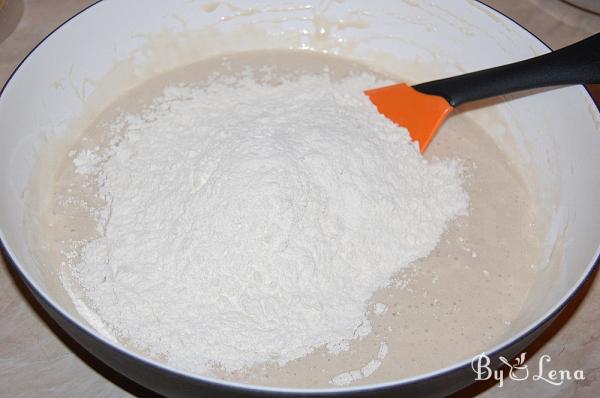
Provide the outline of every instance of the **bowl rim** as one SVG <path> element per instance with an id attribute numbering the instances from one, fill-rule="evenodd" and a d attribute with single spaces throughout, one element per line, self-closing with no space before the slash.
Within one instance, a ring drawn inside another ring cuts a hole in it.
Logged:
<path id="1" fill-rule="evenodd" d="M 50 307 L 72 326 L 89 337 L 100 341 L 121 354 L 155 369 L 186 379 L 204 383 L 223 390 L 232 389 L 242 392 L 280 394 L 300 394 L 308 396 L 333 395 L 366 393 L 393 389 L 434 379 L 471 366 L 472 358 L 464 359 L 453 364 L 433 371 L 409 377 L 381 383 L 344 387 L 299 388 L 264 386 L 255 384 L 236 382 L 198 374 L 182 370 L 141 355 L 107 338 L 91 327 L 75 319 L 47 294 L 19 263 L 10 246 L 5 243 L 7 240 L 0 224 L 0 251 L 38 301 Z M 489 348 L 485 355 L 493 357 L 518 342 L 534 334 L 557 316 L 589 280 L 600 265 L 600 241 L 596 252 L 579 279 L 555 305 L 543 315 L 523 328 L 510 338 L 504 340 Z M 87 12 L 105 0 L 97 0 L 65 20 L 38 42 L 16 66 L 0 90 L 0 107 L 2 102 L 4 92 L 25 62 L 57 31 L 74 19 Z M 553 51 L 544 41 L 514 19 L 481 0 L 473 0 L 465 3 L 475 7 L 479 5 L 491 13 L 520 29 L 544 46 L 549 51 Z M 600 117 L 600 106 L 595 103 L 589 90 L 584 85 L 578 85 L 583 91 L 584 97 L 594 105 L 596 116 Z M 77 341 L 79 345 L 89 352 L 87 348 Z"/>

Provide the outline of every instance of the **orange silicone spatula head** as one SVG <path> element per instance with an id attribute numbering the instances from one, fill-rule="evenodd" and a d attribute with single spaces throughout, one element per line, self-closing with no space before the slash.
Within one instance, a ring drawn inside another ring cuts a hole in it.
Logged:
<path id="1" fill-rule="evenodd" d="M 424 152 L 439 127 L 453 108 L 443 97 L 434 95 L 424 94 L 405 84 L 402 83 L 389 86 L 377 88 L 365 91 L 366 94 L 377 108 L 379 112 L 400 126 L 407 128 L 412 139 L 419 142 L 420 151 Z"/>
<path id="2" fill-rule="evenodd" d="M 418 84 L 412 87 L 405 84 L 398 84 L 364 91 L 381 113 L 399 125 L 407 128 L 412 139 L 419 142 L 421 153 L 425 150 L 440 125 L 452 110 L 456 106 L 473 101 L 528 89 L 557 85 L 574 84 L 600 83 L 600 32 L 581 41 L 547 54 L 513 63 L 451 77 Z"/>

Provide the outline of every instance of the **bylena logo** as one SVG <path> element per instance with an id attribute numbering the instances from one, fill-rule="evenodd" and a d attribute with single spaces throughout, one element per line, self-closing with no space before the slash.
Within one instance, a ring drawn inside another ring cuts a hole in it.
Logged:
<path id="1" fill-rule="evenodd" d="M 585 380 L 584 371 L 579 369 L 574 371 L 566 370 L 549 370 L 548 366 L 551 361 L 550 355 L 545 354 L 540 357 L 537 365 L 537 369 L 531 368 L 525 362 L 527 353 L 523 352 L 520 356 L 516 357 L 512 363 L 502 356 L 498 359 L 506 366 L 502 366 L 498 369 L 493 370 L 490 366 L 491 360 L 484 352 L 474 357 L 471 362 L 471 366 L 476 375 L 475 380 L 495 380 L 499 383 L 499 387 L 503 387 L 506 375 L 510 380 L 517 381 L 527 380 L 530 378 L 534 381 L 545 382 L 558 387 L 568 380 Z"/>

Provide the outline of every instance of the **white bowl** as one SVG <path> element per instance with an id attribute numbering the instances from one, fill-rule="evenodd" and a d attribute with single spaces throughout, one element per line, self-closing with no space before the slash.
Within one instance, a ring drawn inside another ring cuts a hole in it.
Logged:
<path id="1" fill-rule="evenodd" d="M 187 0 L 162 1 L 104 0 L 89 7 L 54 31 L 28 55 L 8 81 L 0 96 L 0 238 L 7 257 L 42 305 L 67 332 L 102 361 L 139 383 L 168 396 L 189 396 L 201 392 L 226 394 L 256 392 L 299 394 L 348 393 L 415 393 L 435 395 L 451 393 L 473 382 L 469 359 L 429 374 L 377 385 L 319 390 L 272 388 L 238 384 L 180 371 L 132 352 L 102 336 L 82 319 L 65 294 L 55 272 L 39 262 L 28 247 L 24 219 L 28 214 L 22 197 L 36 162 L 38 148 L 44 143 L 58 142 L 85 120 L 84 113 L 100 110 L 120 93 L 144 80 L 173 67 L 213 55 L 251 49 L 286 48 L 328 51 L 375 65 L 380 71 L 397 74 L 400 70 L 412 81 L 424 81 L 501 64 L 548 52 L 548 47 L 503 15 L 475 1 L 453 0 L 430 2 L 370 0 L 321 1 L 303 0 L 240 2 L 239 9 L 222 4 Z M 498 355 L 510 356 L 522 350 L 555 317 L 591 273 L 599 256 L 600 230 L 600 162 L 597 155 L 600 142 L 598 110 L 583 87 L 569 87 L 540 92 L 529 96 L 512 96 L 492 106 L 473 110 L 471 116 L 488 130 L 500 146 L 527 167 L 536 182 L 545 206 L 553 212 L 551 230 L 546 242 L 550 261 L 543 265 L 525 309 L 503 341 L 488 350 L 496 364 Z"/>

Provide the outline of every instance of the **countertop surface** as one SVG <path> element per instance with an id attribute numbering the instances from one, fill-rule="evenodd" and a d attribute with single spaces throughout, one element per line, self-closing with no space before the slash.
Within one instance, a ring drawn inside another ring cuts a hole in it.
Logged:
<path id="1" fill-rule="evenodd" d="M 46 316 L 4 259 L 0 258 L 0 397 L 106 397 L 149 396 L 153 394 L 121 376 L 89 355 Z M 540 380 L 512 381 L 506 379 L 503 388 L 493 383 L 479 383 L 456 395 L 463 397 L 489 397 L 522 396 L 555 397 L 596 397 L 600 388 L 600 283 L 594 276 L 543 336 L 527 349 L 527 365 L 535 372 L 542 355 L 549 355 L 552 361 L 545 369 L 582 370 L 585 376 L 583 381 L 566 381 L 559 387 Z M 5 8 L 0 11 L 0 85 L 4 84 L 16 66 L 38 42 L 62 22 L 94 1 L 89 0 L 5 0 Z M 486 0 L 485 2 L 513 18 L 555 49 L 600 31 L 600 17 L 569 5 L 559 0 Z"/>

